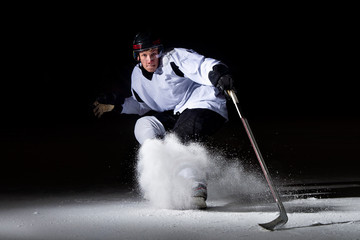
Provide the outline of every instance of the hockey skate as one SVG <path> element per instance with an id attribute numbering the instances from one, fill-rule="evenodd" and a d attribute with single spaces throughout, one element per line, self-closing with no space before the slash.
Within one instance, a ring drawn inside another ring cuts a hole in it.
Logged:
<path id="1" fill-rule="evenodd" d="M 191 204 L 192 208 L 197 209 L 206 209 L 207 207 L 206 203 L 207 195 L 207 188 L 205 184 L 200 183 L 196 183 L 194 187 L 192 189 L 192 193 Z"/>

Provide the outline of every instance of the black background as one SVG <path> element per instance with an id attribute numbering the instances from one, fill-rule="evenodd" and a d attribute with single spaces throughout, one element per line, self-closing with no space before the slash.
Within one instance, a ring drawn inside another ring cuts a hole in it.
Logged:
<path id="1" fill-rule="evenodd" d="M 310 178 L 314 181 L 337 179 L 356 179 L 354 167 L 358 159 L 357 150 L 360 145 L 359 114 L 357 91 L 358 69 L 358 41 L 351 7 L 339 8 L 335 6 L 238 6 L 222 5 L 208 6 L 204 3 L 197 6 L 185 5 L 181 8 L 161 4 L 151 7 L 141 7 L 127 4 L 102 8 L 95 6 L 43 6 L 43 10 L 29 11 L 25 8 L 10 17 L 5 29 L 4 64 L 2 94 L 1 156 L 3 189 L 26 189 L 33 186 L 46 187 L 103 184 L 125 184 L 132 181 L 135 156 L 138 146 L 133 135 L 133 128 L 137 117 L 109 114 L 97 121 L 91 113 L 90 105 L 99 93 L 116 89 L 127 93 L 129 89 L 129 75 L 135 63 L 132 58 L 132 40 L 136 32 L 149 28 L 160 33 L 166 46 L 191 48 L 203 55 L 221 60 L 231 68 L 242 107 L 269 162 L 270 168 L 279 171 L 279 175 L 293 180 L 299 178 Z M 250 159 L 249 146 L 234 109 L 230 106 L 230 121 L 221 133 L 216 136 L 225 154 Z"/>

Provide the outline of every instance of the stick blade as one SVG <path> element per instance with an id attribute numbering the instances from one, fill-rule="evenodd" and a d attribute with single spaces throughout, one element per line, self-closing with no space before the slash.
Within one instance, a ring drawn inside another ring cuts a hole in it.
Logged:
<path id="1" fill-rule="evenodd" d="M 280 214 L 277 218 L 270 222 L 269 223 L 259 224 L 262 227 L 268 230 L 273 231 L 287 223 L 288 219 L 287 214 L 286 216 L 286 212 L 285 214 Z"/>

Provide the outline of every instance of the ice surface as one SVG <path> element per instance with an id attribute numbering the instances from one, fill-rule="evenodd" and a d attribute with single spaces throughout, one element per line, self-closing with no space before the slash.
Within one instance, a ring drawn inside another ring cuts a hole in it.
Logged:
<path id="1" fill-rule="evenodd" d="M 208 201 L 209 208 L 205 211 L 197 210 L 181 210 L 161 209 L 154 207 L 147 201 L 134 194 L 130 194 L 126 192 L 108 193 L 93 193 L 73 194 L 50 196 L 34 196 L 11 198 L 2 197 L 0 203 L 0 239 L 47 239 L 103 239 L 183 239 L 207 240 L 216 239 L 290 239 L 294 240 L 315 239 L 345 239 L 349 240 L 360 239 L 360 198 L 344 198 L 322 199 L 311 198 L 288 201 L 284 203 L 289 215 L 289 221 L 281 230 L 270 232 L 261 228 L 258 224 L 272 220 L 277 215 L 277 209 L 274 204 L 257 202 L 258 201 L 246 202 L 234 200 L 214 200 Z"/>
<path id="2" fill-rule="evenodd" d="M 0 195 L 0 240 L 38 240 L 67 239 L 71 240 L 90 239 L 193 239 L 197 240 L 228 239 L 270 239 L 285 240 L 324 239 L 328 240 L 335 239 L 360 240 L 360 198 L 356 197 L 340 198 L 327 198 L 323 199 L 313 198 L 290 200 L 289 195 L 284 203 L 289 219 L 288 223 L 279 230 L 272 232 L 263 229 L 257 224 L 272 221 L 278 215 L 278 208 L 270 196 L 265 193 L 268 189 L 266 184 L 260 177 L 245 170 L 240 161 L 225 159 L 219 154 L 215 154 L 206 150 L 199 145 L 193 145 L 193 149 L 188 154 L 196 153 L 196 157 L 209 174 L 209 197 L 207 210 L 179 210 L 166 208 L 167 203 L 156 206 L 150 201 L 146 200 L 136 192 L 127 190 L 115 189 L 77 193 L 30 194 Z M 155 156 L 161 153 L 170 158 L 174 157 L 165 152 L 154 151 Z M 182 152 L 183 147 L 175 144 L 175 150 Z M 160 149 L 164 143 L 159 142 Z M 313 184 L 314 189 L 320 187 Z"/>

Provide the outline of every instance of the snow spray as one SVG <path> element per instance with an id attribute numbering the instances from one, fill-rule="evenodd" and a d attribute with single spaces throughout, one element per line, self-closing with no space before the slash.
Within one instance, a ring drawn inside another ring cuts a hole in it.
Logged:
<path id="1" fill-rule="evenodd" d="M 138 156 L 137 170 L 139 187 L 145 198 L 149 200 L 154 205 L 161 208 L 165 208 L 186 209 L 190 207 L 190 203 L 192 184 L 192 179 L 182 177 L 179 173 L 184 169 L 193 169 L 197 171 L 199 175 L 205 173 L 205 169 L 208 165 L 208 159 L 206 150 L 198 144 L 194 143 L 187 145 L 181 143 L 174 134 L 169 134 L 163 139 L 151 139 L 144 142 L 139 151 Z"/>
<path id="2" fill-rule="evenodd" d="M 185 169 L 192 169 L 196 171 L 196 177 L 199 179 L 207 179 L 209 200 L 228 198 L 235 195 L 242 194 L 248 194 L 264 191 L 266 188 L 254 174 L 250 174 L 245 171 L 241 165 L 241 161 L 237 159 L 233 161 L 229 161 L 220 155 L 209 151 L 204 146 L 199 143 L 182 144 L 174 134 L 169 134 L 163 139 L 150 139 L 145 141 L 139 150 L 137 158 L 138 158 L 136 169 L 139 188 L 144 198 L 149 200 L 155 207 L 171 209 L 186 209 L 190 208 L 193 178 L 185 178 L 178 173 Z"/>

